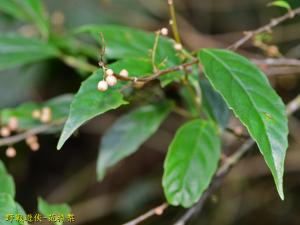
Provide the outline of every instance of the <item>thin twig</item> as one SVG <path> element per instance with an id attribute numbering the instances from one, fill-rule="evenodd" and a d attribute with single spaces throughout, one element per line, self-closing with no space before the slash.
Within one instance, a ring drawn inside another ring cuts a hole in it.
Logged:
<path id="1" fill-rule="evenodd" d="M 300 108 L 300 95 L 297 96 L 297 97 L 290 102 L 289 103 L 287 106 L 286 110 L 287 114 L 287 115 L 291 115 L 295 112 Z"/>
<path id="2" fill-rule="evenodd" d="M 154 216 L 155 215 L 161 215 L 168 206 L 168 204 L 166 203 L 165 203 L 161 204 L 161 205 L 154 208 L 143 214 L 135 219 L 124 224 L 122 225 L 136 225 L 149 218 L 150 217 Z"/>
<path id="3" fill-rule="evenodd" d="M 176 17 L 176 14 L 173 0 L 168 0 L 169 10 L 171 19 L 170 24 L 171 22 L 170 26 L 171 24 L 173 34 L 176 42 L 181 44 L 181 40 L 178 29 Z"/>
<path id="4" fill-rule="evenodd" d="M 300 66 L 300 60 L 296 59 L 282 58 L 270 58 L 266 59 L 252 59 L 252 63 L 253 62 L 258 65 L 276 66 Z"/>
<path id="5" fill-rule="evenodd" d="M 165 75 L 172 72 L 184 70 L 186 68 L 198 63 L 199 62 L 198 59 L 194 59 L 193 61 L 187 63 L 181 64 L 183 65 L 174 66 L 164 70 L 161 70 L 151 75 L 149 75 L 141 77 L 125 77 L 118 74 L 114 74 L 114 75 L 117 79 L 125 81 L 140 82 L 146 83 L 154 80 L 161 76 Z"/>
<path id="6" fill-rule="evenodd" d="M 285 21 L 289 19 L 294 18 L 294 16 L 300 14 L 300 7 L 290 11 L 284 15 L 277 18 L 271 20 L 270 23 L 267 24 L 255 30 L 245 32 L 245 36 L 234 43 L 230 46 L 229 45 L 228 49 L 235 50 L 237 49 L 248 41 L 256 35 L 261 33 L 270 31 L 271 29 Z"/>
<path id="7" fill-rule="evenodd" d="M 44 133 L 51 129 L 52 128 L 62 125 L 65 121 L 66 120 L 58 120 L 60 121 L 56 121 L 50 124 L 44 124 L 33 128 L 22 133 L 16 134 L 16 135 L 5 138 L 0 139 L 0 147 L 3 146 L 13 145 L 14 144 L 21 141 L 26 139 L 26 138 L 31 136 L 34 135 Z"/>

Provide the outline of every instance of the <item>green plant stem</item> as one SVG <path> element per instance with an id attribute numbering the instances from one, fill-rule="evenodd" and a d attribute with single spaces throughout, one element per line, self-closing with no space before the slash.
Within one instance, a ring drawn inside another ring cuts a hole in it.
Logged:
<path id="1" fill-rule="evenodd" d="M 173 0 L 168 0 L 169 10 L 172 23 L 171 24 L 173 34 L 176 42 L 181 44 L 181 40 L 178 29 L 176 17 L 176 14 Z"/>
<path id="2" fill-rule="evenodd" d="M 156 31 L 156 34 L 153 48 L 151 54 L 151 60 L 153 68 L 153 71 L 155 74 L 158 70 L 156 66 L 155 59 L 156 61 L 156 53 L 158 45 L 160 34 L 159 30 L 157 33 Z"/>
<path id="3" fill-rule="evenodd" d="M 185 75 L 182 79 L 182 82 L 183 84 L 187 89 L 189 93 L 192 98 L 195 105 L 196 109 L 199 114 L 201 113 L 201 99 L 199 99 L 197 94 L 190 82 L 188 78 L 188 76 L 186 73 Z"/>
<path id="4" fill-rule="evenodd" d="M 61 55 L 60 57 L 62 61 L 66 63 L 69 66 L 73 68 L 82 70 L 88 72 L 94 72 L 97 68 L 97 67 L 84 61 L 72 56 L 66 55 Z"/>

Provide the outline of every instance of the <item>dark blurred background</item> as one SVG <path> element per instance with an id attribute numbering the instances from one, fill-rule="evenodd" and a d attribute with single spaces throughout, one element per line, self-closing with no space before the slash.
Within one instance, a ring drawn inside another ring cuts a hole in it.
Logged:
<path id="1" fill-rule="evenodd" d="M 36 196 L 41 196 L 53 203 L 67 202 L 71 205 L 76 218 L 76 224 L 93 225 L 114 225 L 121 224 L 137 216 L 164 201 L 161 184 L 162 168 L 165 153 L 175 131 L 182 121 L 177 115 L 171 115 L 164 123 L 159 131 L 148 141 L 141 148 L 137 153 L 129 157 L 110 170 L 104 181 L 100 183 L 96 183 L 95 164 L 101 135 L 126 108 L 103 115 L 84 126 L 76 136 L 69 140 L 61 151 L 56 151 L 57 136 L 42 136 L 40 140 L 41 150 L 35 153 L 29 151 L 24 144 L 17 145 L 18 155 L 13 159 L 7 159 L 3 150 L 0 154 L 17 184 L 17 201 L 29 212 L 36 212 Z M 255 147 L 233 170 L 225 180 L 217 193 L 208 200 L 201 215 L 194 217 L 189 224 L 220 224 L 224 225 L 245 224 L 300 225 L 300 118 L 298 112 L 290 120 L 290 146 L 286 160 L 285 187 L 286 199 L 283 203 L 277 195 L 271 175 Z M 284 9 L 267 7 L 269 0 L 175 0 L 178 15 L 179 29 L 186 47 L 193 50 L 203 47 L 225 47 L 239 39 L 244 31 L 256 28 L 268 22 L 272 18 L 286 13 Z M 160 0 L 44 0 L 45 4 L 53 20 L 64 24 L 65 29 L 71 29 L 83 24 L 122 24 L 152 31 L 168 25 L 169 16 L 166 1 Z M 50 60 L 36 64 L 0 72 L 0 108 L 15 106 L 22 102 L 29 100 L 41 101 L 63 93 L 75 93 L 82 80 L 78 73 L 58 60 Z M 274 29 L 271 43 L 277 45 L 281 53 L 287 57 L 300 58 L 300 19 L 296 18 Z M 271 82 L 286 103 L 300 92 L 299 72 L 271 77 Z M 143 224 L 173 224 L 185 210 L 180 208 L 170 208 L 160 217 L 153 217 Z M 0 14 L 0 26 L 1 32 L 17 31 L 22 33 L 26 28 L 8 16 Z M 240 145 L 241 140 L 237 141 L 229 134 L 224 134 L 224 153 L 230 153 Z M 266 57 L 261 50 L 253 47 L 248 43 L 243 49 L 244 54 L 259 58 Z M 300 0 L 290 1 L 293 7 L 300 6 Z M 241 126 L 232 117 L 231 126 Z M 169 88 L 171 95 L 174 90 Z M 95 46 L 95 52 L 99 50 Z"/>

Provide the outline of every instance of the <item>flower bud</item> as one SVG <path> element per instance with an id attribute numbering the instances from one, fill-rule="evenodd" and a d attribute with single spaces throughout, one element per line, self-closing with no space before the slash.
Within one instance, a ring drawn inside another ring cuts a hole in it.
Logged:
<path id="1" fill-rule="evenodd" d="M 2 127 L 0 130 L 0 134 L 2 137 L 6 137 L 10 136 L 11 132 L 9 128 L 7 127 Z"/>
<path id="2" fill-rule="evenodd" d="M 124 77 L 128 77 L 129 75 L 128 71 L 126 69 L 122 69 L 119 74 L 120 76 Z"/>
<path id="3" fill-rule="evenodd" d="M 182 50 L 182 45 L 179 43 L 175 43 L 174 46 L 175 50 L 179 51 Z"/>
<path id="4" fill-rule="evenodd" d="M 37 142 L 35 142 L 29 145 L 29 146 L 32 151 L 38 151 L 40 147 L 39 143 Z"/>
<path id="5" fill-rule="evenodd" d="M 168 29 L 164 27 L 164 28 L 161 29 L 161 33 L 163 36 L 167 36 L 168 34 Z"/>
<path id="6" fill-rule="evenodd" d="M 112 76 L 114 73 L 112 69 L 107 69 L 105 73 L 106 73 L 107 76 Z"/>
<path id="7" fill-rule="evenodd" d="M 98 86 L 98 90 L 102 92 L 106 91 L 108 89 L 108 85 L 106 81 L 102 80 L 100 82 L 99 80 Z"/>
<path id="8" fill-rule="evenodd" d="M 116 77 L 112 75 L 108 75 L 106 78 L 106 81 L 109 86 L 113 86 L 117 84 L 117 78 Z"/>
<path id="9" fill-rule="evenodd" d="M 35 119 L 40 119 L 41 115 L 41 111 L 39 110 L 36 110 L 32 111 L 32 117 Z"/>
<path id="10" fill-rule="evenodd" d="M 12 131 L 14 131 L 18 129 L 18 127 L 19 123 L 17 117 L 11 117 L 10 119 L 9 117 L 8 128 Z"/>
<path id="11" fill-rule="evenodd" d="M 13 147 L 8 147 L 6 150 L 6 156 L 10 158 L 12 158 L 16 156 L 16 149 Z"/>
<path id="12" fill-rule="evenodd" d="M 46 123 L 50 122 L 52 118 L 52 113 L 50 108 L 49 107 L 46 107 L 42 108 L 40 119 L 41 122 Z"/>

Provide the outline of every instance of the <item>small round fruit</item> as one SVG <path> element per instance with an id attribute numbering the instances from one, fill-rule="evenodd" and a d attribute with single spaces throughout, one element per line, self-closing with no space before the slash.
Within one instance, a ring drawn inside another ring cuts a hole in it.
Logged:
<path id="1" fill-rule="evenodd" d="M 109 86 L 113 86 L 117 84 L 117 78 L 115 76 L 111 75 L 110 75 L 106 77 L 106 81 Z"/>
<path id="2" fill-rule="evenodd" d="M 32 111 L 32 117 L 35 119 L 40 119 L 41 115 L 41 111 L 39 110 L 36 110 Z"/>
<path id="3" fill-rule="evenodd" d="M 27 137 L 25 141 L 26 141 L 26 144 L 30 145 L 37 142 L 38 140 L 37 136 L 36 135 L 32 135 L 32 136 Z"/>
<path id="4" fill-rule="evenodd" d="M 179 43 L 175 43 L 174 46 L 175 50 L 179 51 L 182 50 L 182 45 Z"/>
<path id="5" fill-rule="evenodd" d="M 0 131 L 0 133 L 2 137 L 6 137 L 10 136 L 11 132 L 9 128 L 7 127 L 2 127 Z"/>
<path id="6" fill-rule="evenodd" d="M 33 142 L 35 143 L 30 144 L 30 149 L 33 151 L 38 151 L 40 147 L 39 143 L 37 142 Z"/>
<path id="7" fill-rule="evenodd" d="M 105 73 L 106 73 L 107 76 L 112 76 L 114 73 L 112 69 L 107 69 Z"/>
<path id="8" fill-rule="evenodd" d="M 161 29 L 161 33 L 163 36 L 167 36 L 168 34 L 168 29 L 165 27 Z"/>
<path id="9" fill-rule="evenodd" d="M 6 156 L 10 158 L 12 158 L 16 156 L 16 149 L 12 147 L 8 147 L 6 150 Z"/>
<path id="10" fill-rule="evenodd" d="M 98 90 L 102 92 L 106 91 L 108 89 L 108 85 L 106 81 L 102 80 L 100 82 L 99 80 L 98 86 Z"/>
<path id="11" fill-rule="evenodd" d="M 120 76 L 124 77 L 128 77 L 129 75 L 128 71 L 126 69 L 122 69 L 119 74 Z"/>
<path id="12" fill-rule="evenodd" d="M 18 129 L 19 122 L 17 118 L 18 117 L 11 117 L 10 119 L 9 117 L 8 128 L 12 131 L 14 131 Z"/>
<path id="13" fill-rule="evenodd" d="M 46 107 L 42 108 L 42 109 L 40 118 L 41 122 L 46 123 L 50 122 L 52 118 L 52 112 L 50 108 L 49 107 Z"/>

